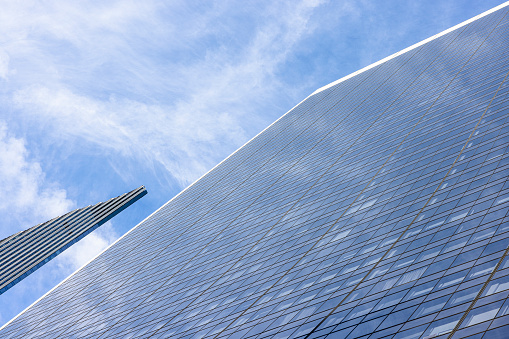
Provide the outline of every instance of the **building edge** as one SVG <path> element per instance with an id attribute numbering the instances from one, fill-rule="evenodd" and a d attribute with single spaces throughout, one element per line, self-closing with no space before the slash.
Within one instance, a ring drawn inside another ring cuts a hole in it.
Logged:
<path id="1" fill-rule="evenodd" d="M 499 10 L 505 7 L 509 6 L 509 0 L 480 14 L 475 16 L 452 27 L 421 41 L 406 48 L 378 61 L 350 74 L 343 77 L 320 88 L 313 92 L 310 96 L 314 95 L 323 91 L 340 83 L 353 77 L 390 60 L 398 56 L 410 51 L 427 43 L 464 26 L 483 17 Z"/>
<path id="2" fill-rule="evenodd" d="M 235 154 L 241 149 L 268 129 L 309 98 L 316 93 L 312 93 L 298 103 L 272 123 L 242 145 L 220 162 L 186 187 L 168 201 L 161 206 L 115 241 L 98 254 L 75 271 L 27 307 L 17 315 L 0 327 L 0 331 L 2 330 L 23 314 L 29 309 L 69 279 L 80 271 L 86 266 L 105 252 L 146 221 L 190 188 L 200 180 Z"/>

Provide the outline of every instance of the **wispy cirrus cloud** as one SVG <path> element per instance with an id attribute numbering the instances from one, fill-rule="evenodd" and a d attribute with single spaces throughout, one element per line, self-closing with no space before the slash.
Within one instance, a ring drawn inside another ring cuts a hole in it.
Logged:
<path id="1" fill-rule="evenodd" d="M 204 172 L 216 156 L 214 151 L 216 147 L 223 147 L 222 142 L 232 142 L 236 144 L 242 142 L 244 135 L 235 117 L 227 112 L 211 112 L 205 113 L 199 110 L 191 111 L 189 107 L 174 107 L 159 105 L 150 105 L 131 100 L 111 98 L 103 101 L 95 100 L 73 93 L 67 89 L 51 90 L 45 87 L 32 87 L 15 93 L 14 103 L 33 119 L 38 121 L 40 127 L 46 130 L 50 130 L 60 138 L 71 141 L 78 139 L 82 142 L 96 144 L 104 151 L 117 156 L 134 157 L 140 161 L 159 161 L 183 186 L 188 181 Z"/>
<path id="2" fill-rule="evenodd" d="M 107 4 L 88 3 L 80 8 L 73 5 L 58 6 L 51 1 L 44 6 L 34 2 L 21 5 L 16 9 L 34 20 L 19 21 L 4 12 L 0 29 L 13 32 L 4 45 L 7 57 L 14 60 L 2 74 L 9 75 L 10 104 L 30 123 L 47 132 L 46 145 L 64 142 L 85 142 L 109 151 L 109 156 L 132 157 L 149 165 L 155 162 L 163 165 L 182 187 L 192 181 L 245 141 L 267 122 L 252 114 L 260 105 L 260 98 L 273 100 L 282 85 L 275 74 L 299 41 L 314 30 L 309 18 L 321 1 L 266 3 L 259 7 L 257 14 L 225 4 L 216 3 L 208 6 L 190 22 L 183 22 L 177 15 L 195 9 L 180 5 L 163 7 L 158 3 L 115 2 Z M 221 18 L 233 14 L 239 15 L 240 19 L 221 27 Z M 242 16 L 251 23 L 254 15 L 260 21 L 255 25 L 244 27 Z M 152 55 L 155 50 L 161 55 Z"/>

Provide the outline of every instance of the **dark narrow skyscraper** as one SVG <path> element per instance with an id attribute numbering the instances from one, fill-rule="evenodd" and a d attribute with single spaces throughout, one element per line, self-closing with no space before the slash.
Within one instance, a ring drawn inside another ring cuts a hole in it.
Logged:
<path id="1" fill-rule="evenodd" d="M 4 292 L 72 245 L 103 224 L 146 194 L 146 189 L 142 186 L 134 190 L 101 203 L 72 211 L 64 215 L 17 233 L 0 241 L 0 295 Z"/>
<path id="2" fill-rule="evenodd" d="M 509 331 L 509 226 L 508 222 L 509 200 L 509 20 L 508 7 L 504 5 L 316 91 L 281 118 L 170 201 L 91 262 L 5 326 L 0 332 L 0 337 L 181 338 L 419 338 L 506 338 Z"/>

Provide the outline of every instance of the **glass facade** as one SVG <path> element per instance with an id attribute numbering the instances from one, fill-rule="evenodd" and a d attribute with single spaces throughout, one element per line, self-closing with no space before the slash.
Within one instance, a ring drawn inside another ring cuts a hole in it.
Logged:
<path id="1" fill-rule="evenodd" d="M 0 241 L 0 295 L 75 243 L 102 225 L 143 196 L 147 194 L 146 187 L 142 186 L 134 190 L 101 203 L 72 211 L 64 215 L 17 233 Z"/>
<path id="2" fill-rule="evenodd" d="M 338 83 L 314 93 L 119 240 L 114 245 L 0 330 L 1 337 L 184 338 L 505 338 L 509 337 L 509 216 L 509 52 L 509 9 L 505 6 Z"/>

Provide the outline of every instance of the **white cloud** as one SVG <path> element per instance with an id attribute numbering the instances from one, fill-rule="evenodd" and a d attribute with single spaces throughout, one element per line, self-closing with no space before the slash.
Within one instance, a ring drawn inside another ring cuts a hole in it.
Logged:
<path id="1" fill-rule="evenodd" d="M 3 197 L 0 201 L 0 218 L 2 222 L 2 232 L 0 238 L 10 235 L 34 225 L 64 214 L 76 208 L 75 203 L 67 197 L 66 190 L 58 187 L 56 183 L 47 182 L 44 172 L 37 161 L 32 160 L 23 139 L 10 135 L 4 122 L 0 121 L 0 183 Z M 59 267 L 68 274 L 84 264 L 113 242 L 118 236 L 115 232 L 110 222 L 108 222 L 68 249 L 58 257 Z"/>
<path id="2" fill-rule="evenodd" d="M 7 81 L 7 77 L 9 69 L 9 56 L 4 50 L 0 48 L 0 78 L 2 78 Z"/>
<path id="3" fill-rule="evenodd" d="M 10 89 L 18 111 L 39 128 L 44 128 L 50 138 L 47 142 L 64 143 L 82 141 L 149 166 L 160 162 L 182 186 L 187 185 L 244 142 L 257 131 L 250 125 L 259 118 L 251 115 L 262 97 L 265 102 L 276 97 L 281 86 L 274 73 L 284 64 L 290 52 L 299 41 L 313 31 L 310 19 L 314 9 L 321 1 L 267 3 L 260 7 L 259 22 L 250 33 L 235 34 L 220 25 L 220 19 L 238 5 L 215 3 L 200 14 L 193 12 L 193 22 L 186 22 L 177 16 L 188 7 L 174 4 L 164 8 L 154 1 L 140 6 L 138 2 L 88 3 L 87 8 L 66 4 L 57 7 L 55 2 L 51 1 L 43 6 L 32 1 L 10 10 L 23 13 L 32 20 L 16 20 L 8 14 L 0 14 L 0 30 L 7 30 L 12 38 L 7 44 L 12 66 L 18 70 L 18 84 Z M 232 47 L 226 45 L 200 46 L 202 36 L 215 36 L 219 39 L 225 35 L 244 40 Z M 173 53 L 188 53 L 189 47 L 202 54 L 191 60 L 172 60 Z M 106 90 L 97 95 L 82 91 L 83 86 Z M 160 58 L 150 54 L 150 50 L 163 50 Z M 271 121 L 276 116 L 269 116 L 258 128 Z M 166 17 L 156 14 L 159 10 L 165 12 Z M 154 97 L 147 99 L 146 94 L 151 91 Z M 110 75 L 112 69 L 121 74 Z M 164 91 L 171 98 L 166 101 Z M 72 86 L 66 79 L 72 77 Z M 197 41 L 199 46 L 190 46 Z M 242 29 L 238 22 L 236 28 Z"/>
<path id="4" fill-rule="evenodd" d="M 64 214 L 74 207 L 74 202 L 68 199 L 65 191 L 54 184 L 45 182 L 45 175 L 37 161 L 31 161 L 24 140 L 13 136 L 8 133 L 6 124 L 0 120 L 0 182 L 3 197 L 0 201 L 0 214 L 4 215 L 3 220 L 8 220 L 29 223 L 19 225 L 17 229 L 10 229 L 11 233 L 27 228 L 33 224 L 43 222 L 56 216 Z M 4 227 L 3 232 L 7 232 Z"/>
<path id="5" fill-rule="evenodd" d="M 111 222 L 107 222 L 78 242 L 69 248 L 57 257 L 58 267 L 69 274 L 84 265 L 96 256 L 108 246 L 116 240 L 118 236 L 113 227 Z"/>
<path id="6" fill-rule="evenodd" d="M 52 91 L 44 87 L 34 87 L 17 92 L 14 97 L 15 104 L 33 118 L 37 119 L 40 127 L 50 130 L 61 138 L 70 141 L 78 138 L 99 146 L 104 150 L 111 150 L 125 156 L 135 156 L 140 160 L 159 161 L 183 184 L 205 171 L 215 155 L 215 147 L 221 147 L 220 142 L 232 142 L 238 145 L 243 139 L 243 133 L 234 117 L 226 112 L 209 112 L 189 107 L 167 107 L 155 105 L 149 105 L 127 99 L 119 100 L 112 98 L 106 101 L 95 100 L 75 94 L 65 89 Z M 182 169 L 183 162 L 188 169 Z"/>

